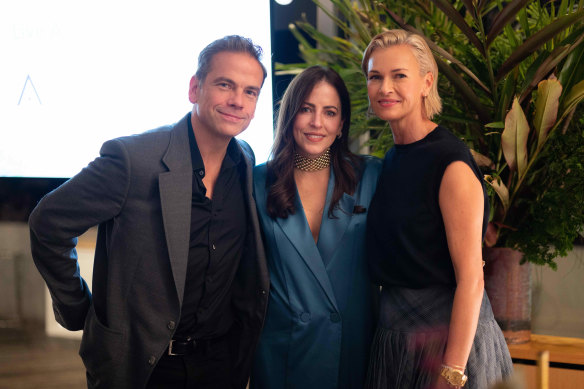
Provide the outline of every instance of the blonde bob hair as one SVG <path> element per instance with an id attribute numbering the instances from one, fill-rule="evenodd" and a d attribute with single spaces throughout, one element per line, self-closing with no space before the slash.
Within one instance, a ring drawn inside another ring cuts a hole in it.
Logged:
<path id="1" fill-rule="evenodd" d="M 432 119 L 433 116 L 441 112 L 442 105 L 437 86 L 438 74 L 438 70 L 436 62 L 429 47 L 423 38 L 419 35 L 400 29 L 394 29 L 380 33 L 373 38 L 364 52 L 361 66 L 363 72 L 366 77 L 368 76 L 368 63 L 371 56 L 374 51 L 379 48 L 387 48 L 396 45 L 406 45 L 410 47 L 416 59 L 420 69 L 420 75 L 423 76 L 429 72 L 433 74 L 433 82 L 428 95 L 423 100 L 424 111 L 428 119 Z"/>

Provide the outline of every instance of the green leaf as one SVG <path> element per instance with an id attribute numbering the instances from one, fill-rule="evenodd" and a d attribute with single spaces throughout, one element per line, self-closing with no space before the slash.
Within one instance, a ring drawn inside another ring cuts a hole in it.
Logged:
<path id="1" fill-rule="evenodd" d="M 540 55 L 538 59 L 543 59 L 531 77 L 531 81 L 523 91 L 520 100 L 521 103 L 531 92 L 534 87 L 542 80 L 549 75 L 552 70 L 554 69 L 576 49 L 584 47 L 582 43 L 584 40 L 584 33 L 574 40 L 567 39 L 554 49 L 553 52 L 546 56 Z M 567 85 L 560 81 L 561 86 L 565 86 Z M 574 43 L 566 43 L 571 41 Z"/>
<path id="2" fill-rule="evenodd" d="M 447 60 L 456 65 L 466 74 L 481 88 L 490 95 L 492 93 L 490 89 L 467 67 L 460 61 L 448 52 L 436 44 L 432 41 L 425 37 L 426 41 L 433 52 L 438 54 Z"/>
<path id="3" fill-rule="evenodd" d="M 482 122 L 490 121 L 489 111 L 483 106 L 480 100 L 460 75 L 453 70 L 449 65 L 437 57 L 436 60 L 439 70 L 452 84 L 461 94 L 464 99 L 476 112 Z"/>
<path id="4" fill-rule="evenodd" d="M 298 42 L 300 47 L 301 46 L 302 46 L 310 48 L 312 47 L 301 32 L 300 32 L 296 26 L 296 25 L 291 23 L 288 27 L 289 27 L 289 31 L 291 32 Z M 302 22 L 297 22 L 303 29 L 304 25 Z"/>
<path id="5" fill-rule="evenodd" d="M 501 201 L 502 206 L 503 204 L 504 212 L 506 213 L 509 207 L 510 203 L 509 191 L 507 187 L 503 183 L 499 177 L 495 178 L 489 175 L 485 175 L 484 178 L 487 183 L 495 190 L 495 192 Z"/>
<path id="6" fill-rule="evenodd" d="M 474 46 L 478 49 L 481 54 L 485 55 L 485 48 L 481 42 L 478 38 L 476 34 L 468 25 L 460 13 L 453 7 L 449 1 L 445 0 L 433 0 L 433 3 L 444 12 L 444 13 L 461 31 Z"/>
<path id="7" fill-rule="evenodd" d="M 562 90 L 561 84 L 555 79 L 541 81 L 538 86 L 537 98 L 535 102 L 535 115 L 533 120 L 534 128 L 538 138 L 537 147 L 539 150 L 545 142 L 549 131 L 555 123 L 557 118 L 559 104 L 559 100 Z"/>
<path id="8" fill-rule="evenodd" d="M 383 8 L 394 22 L 403 29 L 412 32 L 418 33 L 418 30 L 414 28 L 414 27 L 407 24 L 399 15 L 388 8 L 385 4 L 381 3 L 376 3 L 382 8 Z"/>
<path id="9" fill-rule="evenodd" d="M 491 28 L 487 33 L 487 37 L 486 44 L 487 48 L 488 48 L 506 25 L 515 19 L 519 11 L 521 11 L 530 0 L 515 0 L 510 2 L 507 6 L 496 15 Z"/>
<path id="10" fill-rule="evenodd" d="M 519 178 L 521 179 L 527 167 L 527 143 L 529 131 L 529 126 L 523 110 L 520 105 L 516 97 L 513 102 L 512 108 L 507 115 L 505 121 L 505 128 L 502 134 L 501 138 L 503 153 L 510 169 L 519 173 Z"/>
<path id="11" fill-rule="evenodd" d="M 577 48 L 568 55 L 565 62 L 558 75 L 558 79 L 562 85 L 566 90 L 570 90 L 574 83 L 584 78 L 584 44 L 580 44 Z M 584 36 L 584 27 L 578 31 L 580 36 Z"/>
<path id="12" fill-rule="evenodd" d="M 527 12 L 525 6 L 518 14 L 519 21 L 523 30 L 525 31 L 527 37 L 531 36 L 532 32 L 529 24 Z"/>
<path id="13" fill-rule="evenodd" d="M 499 95 L 499 99 L 496 113 L 495 114 L 497 119 L 502 119 L 504 118 L 513 98 L 517 93 L 516 89 L 518 86 L 518 73 L 517 68 L 506 76 L 502 84 L 502 88 Z"/>
<path id="14" fill-rule="evenodd" d="M 570 50 L 570 46 L 560 46 L 555 49 L 541 64 L 536 71 L 531 81 L 523 92 L 520 98 L 520 102 L 527 98 L 535 86 L 539 84 L 561 61 L 569 54 Z"/>
<path id="15" fill-rule="evenodd" d="M 485 14 L 482 12 L 486 9 L 484 8 L 490 5 L 488 4 L 491 3 L 487 0 L 473 0 L 473 3 L 478 4 L 477 7 L 478 11 L 482 14 Z"/>
<path id="16" fill-rule="evenodd" d="M 565 14 L 568 7 L 568 1 L 566 0 L 562 0 L 560 4 L 560 6 L 557 14 L 560 15 L 561 15 Z"/>
<path id="17" fill-rule="evenodd" d="M 494 122 L 492 123 L 488 123 L 484 125 L 485 127 L 490 128 L 502 129 L 505 127 L 505 123 L 503 122 Z"/>
<path id="18" fill-rule="evenodd" d="M 570 91 L 563 102 L 562 107 L 563 114 L 561 119 L 568 113 L 575 109 L 578 104 L 584 99 L 584 79 L 575 85 Z"/>
<path id="19" fill-rule="evenodd" d="M 508 72 L 533 53 L 540 47 L 556 36 L 560 32 L 578 22 L 584 21 L 584 9 L 579 10 L 579 11 L 557 19 L 524 41 L 522 45 L 515 49 L 507 59 L 500 67 L 496 76 L 496 80 L 498 81 L 504 77 Z"/>

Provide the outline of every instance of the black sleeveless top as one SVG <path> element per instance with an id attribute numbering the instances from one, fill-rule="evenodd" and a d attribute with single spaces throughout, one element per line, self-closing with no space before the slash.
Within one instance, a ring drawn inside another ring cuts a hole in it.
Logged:
<path id="1" fill-rule="evenodd" d="M 388 287 L 393 285 L 411 288 L 421 288 L 432 285 L 456 285 L 454 271 L 448 248 L 445 230 L 439 204 L 439 190 L 444 171 L 449 164 L 455 161 L 463 161 L 471 168 L 483 187 L 484 199 L 483 238 L 485 233 L 489 215 L 489 204 L 483 181 L 483 176 L 467 146 L 444 127 L 438 126 L 424 138 L 411 144 L 395 145 L 386 154 L 378 186 L 369 208 L 367 224 L 367 238 L 368 260 L 372 277 L 376 284 Z"/>

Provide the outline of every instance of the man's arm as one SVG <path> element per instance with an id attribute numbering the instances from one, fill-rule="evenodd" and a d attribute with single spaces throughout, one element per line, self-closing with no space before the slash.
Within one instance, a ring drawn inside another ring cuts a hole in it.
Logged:
<path id="1" fill-rule="evenodd" d="M 80 275 L 75 247 L 79 236 L 90 228 L 116 216 L 122 208 L 128 191 L 130 164 L 126 149 L 120 141 L 114 140 L 105 143 L 100 152 L 101 156 L 92 162 L 78 174 L 58 188 L 45 196 L 33 211 L 29 219 L 32 255 L 36 266 L 46 282 L 52 297 L 56 321 L 68 330 L 78 330 L 83 328 L 87 312 L 91 302 L 91 293 L 87 285 Z"/>

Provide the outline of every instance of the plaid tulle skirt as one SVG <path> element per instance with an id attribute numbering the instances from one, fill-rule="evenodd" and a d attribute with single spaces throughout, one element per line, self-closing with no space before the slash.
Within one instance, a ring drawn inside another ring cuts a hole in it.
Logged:
<path id="1" fill-rule="evenodd" d="M 421 289 L 395 288 L 383 289 L 381 297 L 380 318 L 371 349 L 370 364 L 365 389 L 430 389 L 438 376 L 448 336 L 448 329 L 454 294 L 454 288 L 436 287 Z M 486 389 L 510 376 L 513 371 L 511 358 L 503 335 L 493 316 L 492 309 L 486 293 L 484 293 L 474 342 L 468 359 L 466 372 L 468 379 L 465 389 Z"/>

